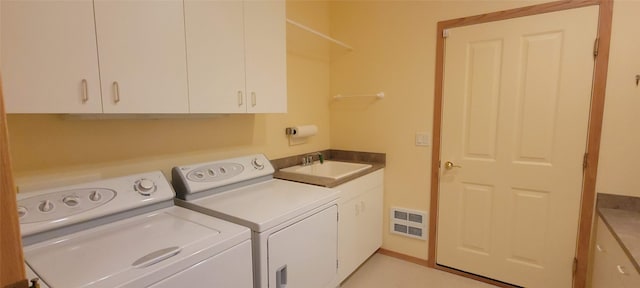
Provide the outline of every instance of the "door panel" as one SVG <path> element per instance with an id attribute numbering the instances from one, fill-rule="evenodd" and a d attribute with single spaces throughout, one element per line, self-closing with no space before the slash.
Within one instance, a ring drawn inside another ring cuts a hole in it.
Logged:
<path id="1" fill-rule="evenodd" d="M 450 29 L 446 40 L 439 194 L 437 263 L 509 283 L 529 287 L 569 287 L 571 283 L 582 181 L 582 159 L 585 151 L 593 69 L 592 47 L 596 36 L 598 7 L 594 6 Z M 454 167 L 445 168 L 446 161 L 451 161 Z"/>
<path id="2" fill-rule="evenodd" d="M 480 41 L 469 45 L 467 68 L 469 72 L 469 76 L 466 85 L 470 89 L 466 95 L 466 109 L 464 117 L 466 117 L 464 150 L 466 157 L 488 159 L 495 159 L 496 143 L 496 138 L 497 115 L 499 92 L 502 45 L 501 41 Z"/>
<path id="3" fill-rule="evenodd" d="M 550 164 L 554 138 L 554 129 L 557 111 L 556 109 L 559 95 L 558 84 L 560 77 L 560 63 L 563 38 L 561 33 L 555 32 L 545 33 L 523 37 L 520 54 L 523 55 L 518 69 L 521 76 L 518 83 L 518 108 L 516 133 L 517 145 L 517 159 L 525 164 L 531 164 L 535 162 Z"/>

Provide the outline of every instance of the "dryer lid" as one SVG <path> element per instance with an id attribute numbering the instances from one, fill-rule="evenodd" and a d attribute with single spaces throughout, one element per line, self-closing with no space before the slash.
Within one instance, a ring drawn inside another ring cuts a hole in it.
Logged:
<path id="1" fill-rule="evenodd" d="M 157 212 L 83 231 L 63 237 L 25 247 L 25 259 L 29 266 L 47 283 L 53 287 L 115 287 L 145 278 L 161 277 L 156 272 L 174 265 L 187 267 L 194 264 L 185 262 L 200 261 L 192 256 L 221 240 L 220 231 L 176 216 L 166 212 Z M 146 279 L 152 283 L 161 279 Z"/>

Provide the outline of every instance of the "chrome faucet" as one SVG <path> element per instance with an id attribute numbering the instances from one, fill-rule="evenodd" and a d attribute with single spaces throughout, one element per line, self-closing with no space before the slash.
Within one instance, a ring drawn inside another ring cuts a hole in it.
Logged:
<path id="1" fill-rule="evenodd" d="M 313 157 L 317 155 L 321 165 L 322 164 L 324 163 L 324 157 L 322 153 L 320 152 L 316 152 L 314 153 L 308 154 L 303 157 L 302 160 L 302 166 L 305 166 L 312 165 L 314 161 Z"/>

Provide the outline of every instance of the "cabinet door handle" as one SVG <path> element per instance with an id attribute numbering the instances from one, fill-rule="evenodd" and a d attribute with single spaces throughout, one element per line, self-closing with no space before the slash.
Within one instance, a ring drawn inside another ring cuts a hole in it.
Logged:
<path id="1" fill-rule="evenodd" d="M 616 267 L 619 273 L 624 275 L 628 274 L 624 271 L 624 267 L 620 265 L 617 265 Z"/>
<path id="2" fill-rule="evenodd" d="M 253 107 L 257 106 L 256 105 L 256 94 L 255 92 L 251 92 L 252 104 Z"/>
<path id="3" fill-rule="evenodd" d="M 88 102 L 89 98 L 88 93 L 88 84 L 86 79 L 82 79 L 82 102 L 83 104 L 87 102 Z"/>
<path id="4" fill-rule="evenodd" d="M 238 102 L 238 106 L 242 106 L 243 104 L 243 95 L 242 91 L 239 90 L 237 93 Z"/>
<path id="5" fill-rule="evenodd" d="M 120 101 L 119 84 L 117 81 L 114 81 L 113 83 L 114 95 L 114 99 L 113 97 L 114 103 L 119 103 Z"/>

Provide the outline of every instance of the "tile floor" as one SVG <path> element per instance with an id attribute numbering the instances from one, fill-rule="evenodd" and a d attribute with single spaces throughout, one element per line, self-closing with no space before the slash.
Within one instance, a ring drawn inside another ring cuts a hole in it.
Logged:
<path id="1" fill-rule="evenodd" d="M 441 288 L 495 288 L 495 286 L 441 271 L 436 270 L 399 259 L 376 253 L 355 272 L 341 284 L 341 288 Z"/>

